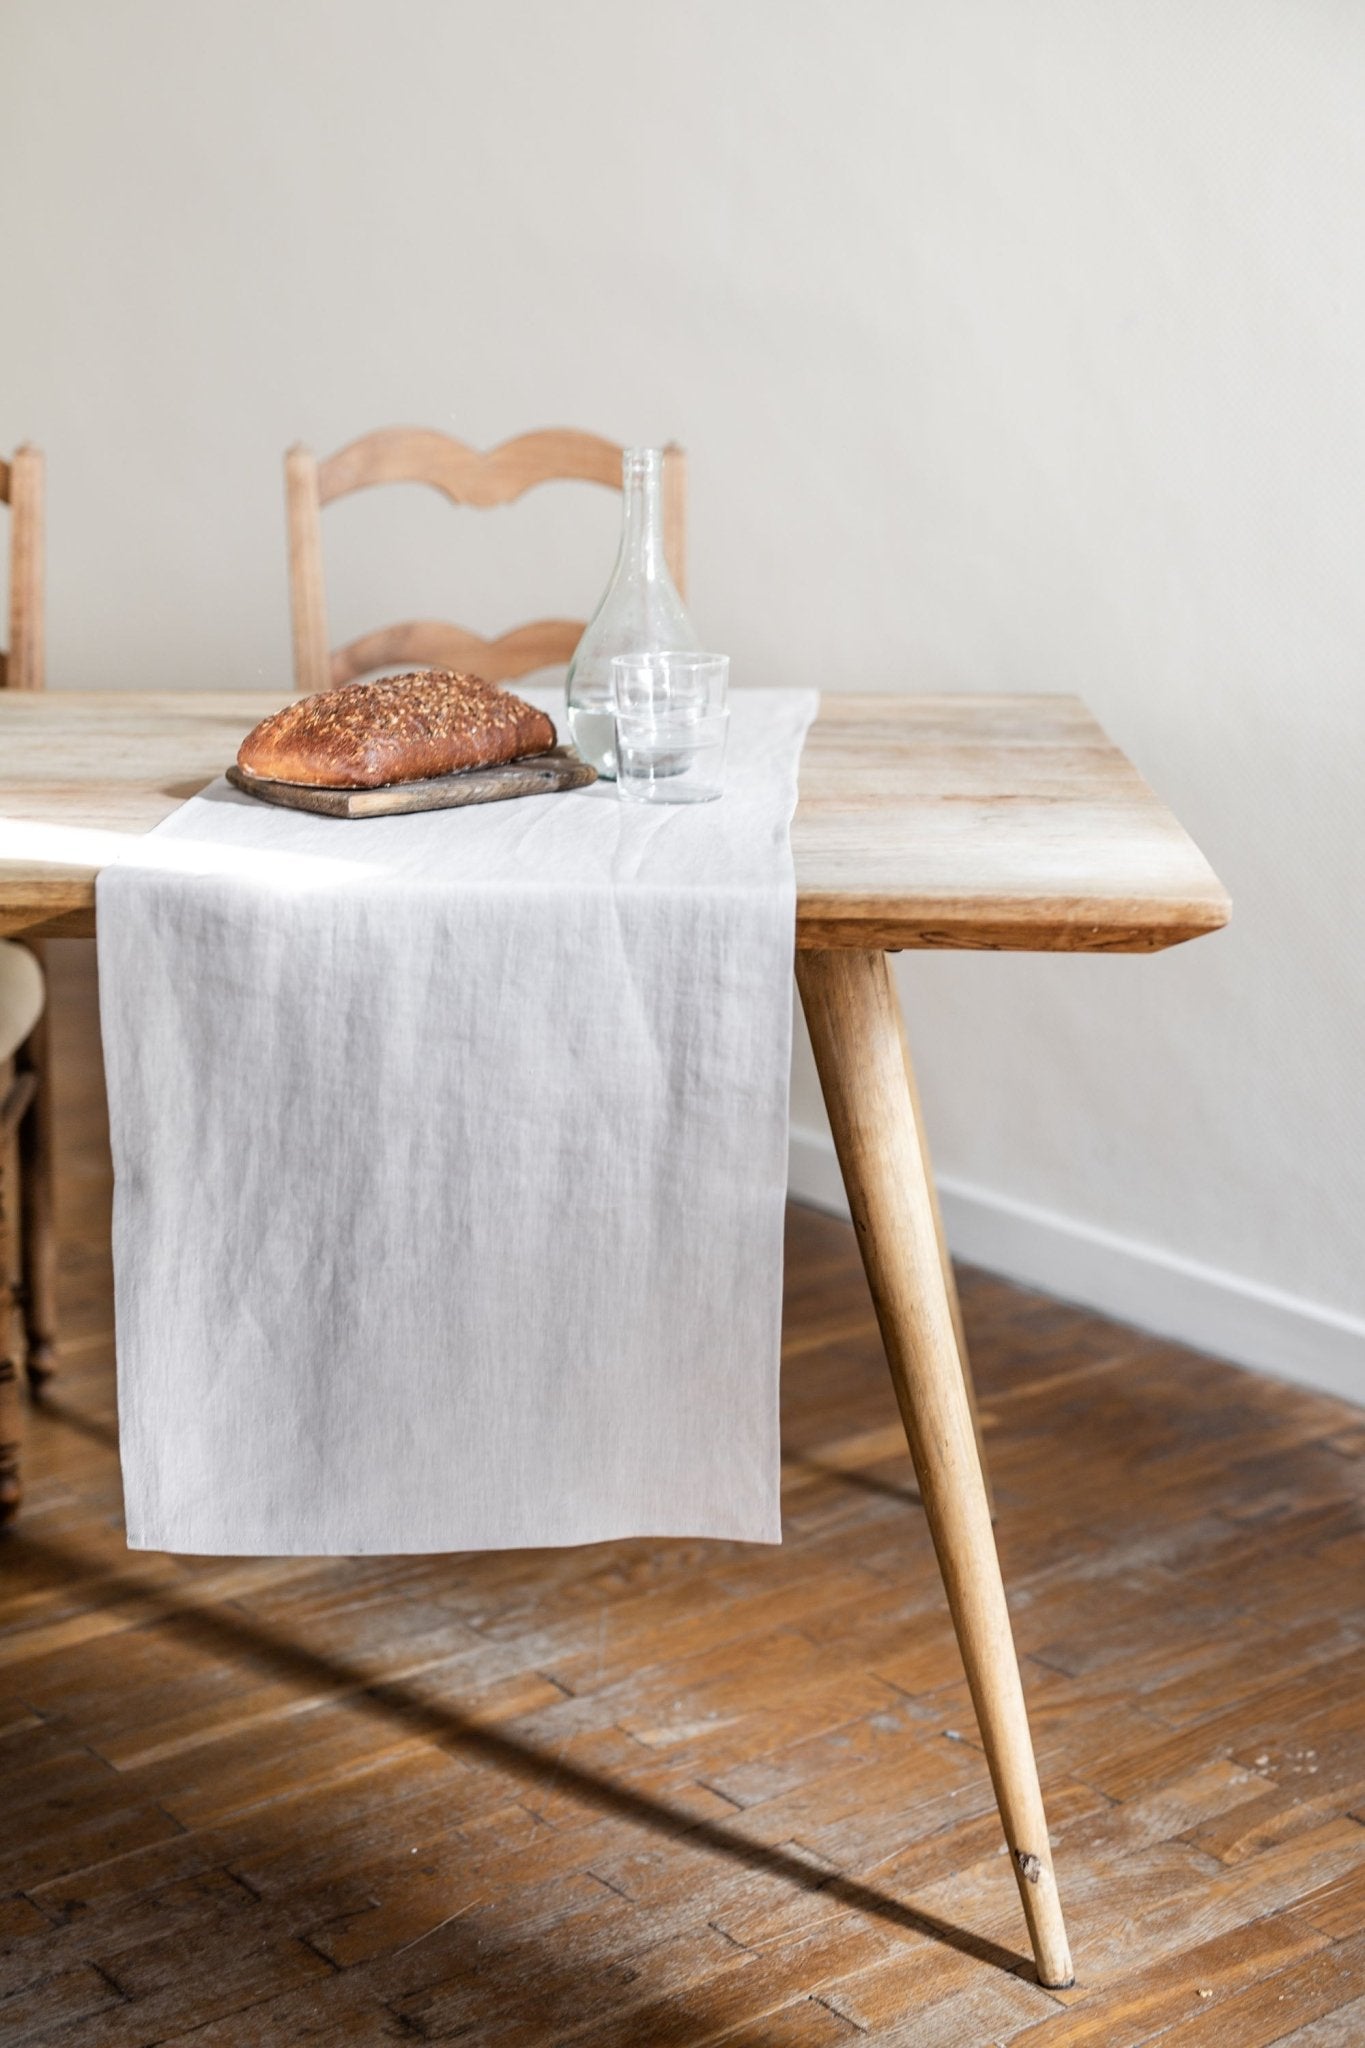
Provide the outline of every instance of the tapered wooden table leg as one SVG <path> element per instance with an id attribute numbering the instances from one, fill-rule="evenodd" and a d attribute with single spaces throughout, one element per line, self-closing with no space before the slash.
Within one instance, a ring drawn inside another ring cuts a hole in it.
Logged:
<path id="1" fill-rule="evenodd" d="M 934 1213 L 906 1066 L 899 1005 L 886 956 L 857 950 L 797 952 L 797 977 L 854 1222 L 963 1660 L 1042 1984 L 1059 1988 L 1074 1980 L 1018 1667 L 946 1285 Z"/>
<path id="2" fill-rule="evenodd" d="M 989 1465 L 986 1454 L 979 1404 L 970 1361 L 956 1280 L 941 1214 L 913 1062 L 902 1019 L 901 1040 L 911 1104 L 915 1120 L 945 1289 L 957 1344 L 960 1368 L 968 1401 L 989 1509 L 994 1520 L 996 1507 Z"/>

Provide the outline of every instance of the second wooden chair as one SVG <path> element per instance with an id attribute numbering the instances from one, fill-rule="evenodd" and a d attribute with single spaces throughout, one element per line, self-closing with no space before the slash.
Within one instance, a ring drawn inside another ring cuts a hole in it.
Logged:
<path id="1" fill-rule="evenodd" d="M 13 1342 L 16 1304 L 22 1311 L 28 1384 L 35 1391 L 54 1369 L 56 1339 L 52 1129 L 41 945 L 0 941 L 0 1522 L 16 1513 L 22 1493 L 19 1367 Z M 0 461 L 0 500 L 11 507 L 9 648 L 0 653 L 0 686 L 18 690 L 41 690 L 44 680 L 43 597 L 43 459 L 39 450 L 24 445 L 8 463 Z M 16 1290 L 12 1275 L 13 1227 L 18 1210 L 22 1278 Z M 15 1148 L 18 1152 L 18 1202 L 14 1198 Z"/>

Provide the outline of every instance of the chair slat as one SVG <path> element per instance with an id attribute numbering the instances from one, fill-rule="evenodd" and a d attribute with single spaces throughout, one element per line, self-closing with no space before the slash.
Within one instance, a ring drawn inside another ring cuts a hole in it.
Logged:
<path id="1" fill-rule="evenodd" d="M 511 502 L 539 483 L 554 480 L 575 480 L 620 487 L 621 446 L 600 437 L 576 430 L 558 429 L 523 434 L 484 452 L 437 431 L 414 428 L 380 429 L 349 444 L 319 465 L 319 499 L 323 505 L 356 490 L 387 483 L 419 482 L 440 490 L 455 503 L 487 508 Z"/>
<path id="2" fill-rule="evenodd" d="M 396 665 L 446 668 L 473 673 L 492 683 L 512 680 L 542 668 L 568 663 L 584 629 L 583 622 L 547 619 L 530 623 L 491 640 L 442 621 L 410 621 L 380 629 L 352 641 L 331 654 L 331 685 L 337 687 L 384 668 Z"/>

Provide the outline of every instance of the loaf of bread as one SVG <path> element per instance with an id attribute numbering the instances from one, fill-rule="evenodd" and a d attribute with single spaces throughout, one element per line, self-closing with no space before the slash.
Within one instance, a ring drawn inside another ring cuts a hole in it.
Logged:
<path id="1" fill-rule="evenodd" d="M 545 752 L 556 744 L 555 728 L 548 716 L 523 700 L 471 675 L 439 670 L 424 670 L 326 691 L 298 700 L 259 723 L 242 743 L 237 756 L 240 767 L 259 777 L 319 787 L 374 788 L 498 764 Z"/>

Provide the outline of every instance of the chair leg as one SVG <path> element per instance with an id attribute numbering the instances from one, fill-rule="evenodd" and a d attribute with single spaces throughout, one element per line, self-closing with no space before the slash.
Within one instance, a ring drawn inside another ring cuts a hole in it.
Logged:
<path id="1" fill-rule="evenodd" d="M 12 1242 L 9 1222 L 10 1182 L 8 1141 L 0 1151 L 0 1526 L 13 1519 L 21 1506 L 23 1420 L 18 1367 L 13 1345 L 15 1316 L 11 1272 Z"/>
<path id="2" fill-rule="evenodd" d="M 19 1067 L 33 1073 L 36 1088 L 19 1130 L 22 1282 L 23 1313 L 27 1343 L 27 1374 L 30 1390 L 36 1393 L 54 1374 L 56 1363 L 56 1274 L 57 1252 L 53 1198 L 54 1164 L 53 1108 L 50 1069 L 48 1019 L 44 1013 L 19 1055 Z"/>
<path id="3" fill-rule="evenodd" d="M 971 1692 L 1041 1982 L 1059 1988 L 1074 1981 L 1024 1699 L 962 1370 L 907 1071 L 900 1011 L 887 959 L 880 953 L 825 951 L 796 954 L 797 978 L 862 1255 Z"/>

